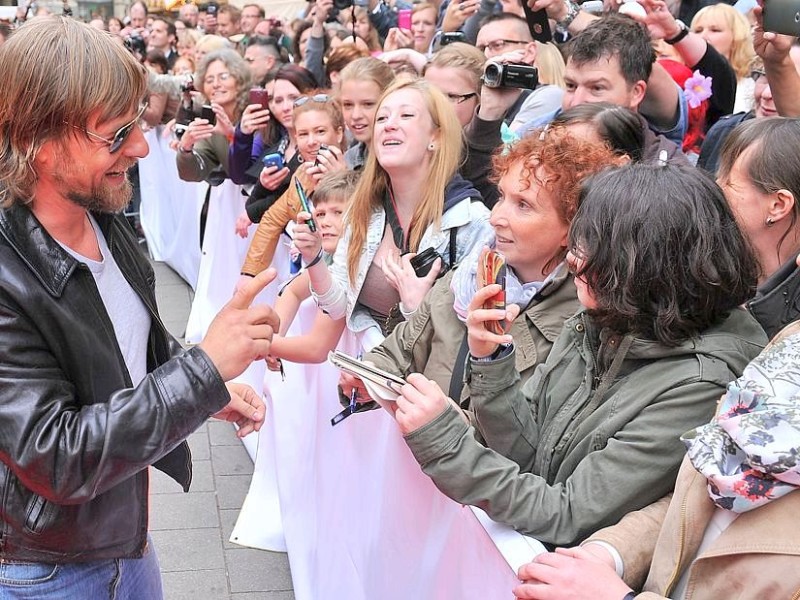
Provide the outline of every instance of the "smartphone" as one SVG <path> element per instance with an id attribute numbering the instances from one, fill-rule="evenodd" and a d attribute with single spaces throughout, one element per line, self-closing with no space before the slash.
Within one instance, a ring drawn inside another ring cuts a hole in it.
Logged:
<path id="1" fill-rule="evenodd" d="M 409 32 L 412 28 L 412 9 L 402 9 L 397 12 L 398 19 L 397 22 L 398 29 L 409 30 Z"/>
<path id="2" fill-rule="evenodd" d="M 542 43 L 546 43 L 552 41 L 552 35 L 547 14 L 543 8 L 535 11 L 529 7 L 527 1 L 523 0 L 522 4 L 529 30 L 534 40 Z"/>
<path id="3" fill-rule="evenodd" d="M 265 109 L 268 108 L 269 99 L 269 95 L 267 90 L 263 88 L 258 87 L 249 89 L 248 100 L 248 104 L 257 104 L 261 106 L 261 109 Z"/>
<path id="4" fill-rule="evenodd" d="M 477 274 L 477 283 L 479 289 L 491 284 L 498 284 L 502 287 L 501 291 L 485 301 L 482 308 L 506 310 L 506 280 L 507 266 L 504 256 L 493 249 L 485 248 L 480 253 Z M 493 333 L 503 336 L 506 332 L 507 323 L 505 319 L 498 321 L 490 321 L 486 323 L 487 329 Z"/>
<path id="5" fill-rule="evenodd" d="M 763 4 L 763 27 L 764 31 L 772 32 L 796 37 L 800 35 L 800 0 L 769 0 Z"/>
<path id="6" fill-rule="evenodd" d="M 200 118 L 205 119 L 209 122 L 210 125 L 214 126 L 216 123 L 216 116 L 211 105 L 203 105 L 202 107 L 201 114 Z"/>
<path id="7" fill-rule="evenodd" d="M 262 163 L 264 167 L 268 167 L 275 166 L 279 170 L 283 168 L 284 164 L 282 155 L 278 153 L 272 153 L 265 155 L 262 159 Z"/>
<path id="8" fill-rule="evenodd" d="M 313 215 L 313 209 L 302 186 L 296 178 L 294 180 L 296 189 L 301 205 L 303 211 Z M 313 218 L 309 218 L 306 222 L 312 232 L 316 232 L 316 225 Z"/>
<path id="9" fill-rule="evenodd" d="M 319 158 L 320 153 L 324 151 L 328 151 L 328 149 L 329 149 L 327 145 L 321 144 L 317 152 L 316 161 L 315 159 L 314 166 L 318 166 L 320 165 Z"/>

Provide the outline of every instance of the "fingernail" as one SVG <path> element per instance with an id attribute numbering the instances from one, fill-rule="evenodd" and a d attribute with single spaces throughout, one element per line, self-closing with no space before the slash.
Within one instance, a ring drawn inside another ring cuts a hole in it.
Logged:
<path id="1" fill-rule="evenodd" d="M 263 417 L 262 413 L 261 413 L 258 411 L 254 411 L 252 417 L 253 420 L 261 420 Z"/>

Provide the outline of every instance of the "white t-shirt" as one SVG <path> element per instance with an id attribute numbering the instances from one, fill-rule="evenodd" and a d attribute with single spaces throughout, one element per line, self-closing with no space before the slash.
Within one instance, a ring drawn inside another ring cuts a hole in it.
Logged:
<path id="1" fill-rule="evenodd" d="M 134 387 L 145 377 L 147 370 L 147 346 L 151 321 L 150 314 L 142 301 L 124 277 L 112 256 L 103 234 L 95 220 L 89 215 L 90 221 L 94 229 L 103 260 L 99 262 L 79 254 L 64 244 L 60 244 L 69 254 L 89 268 L 93 276 L 101 298 L 111 321 L 120 350 L 130 375 Z"/>

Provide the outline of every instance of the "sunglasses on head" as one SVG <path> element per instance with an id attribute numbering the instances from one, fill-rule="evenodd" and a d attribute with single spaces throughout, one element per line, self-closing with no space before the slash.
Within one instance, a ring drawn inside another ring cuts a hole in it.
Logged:
<path id="1" fill-rule="evenodd" d="M 118 151 L 127 139 L 148 106 L 146 101 L 140 108 L 135 118 L 130 122 L 119 128 L 111 139 L 105 137 L 85 129 L 86 134 L 109 145 L 109 153 L 114 153 Z"/>
<path id="2" fill-rule="evenodd" d="M 309 101 L 313 101 L 319 103 L 326 103 L 331 98 L 326 94 L 317 94 L 312 96 L 301 96 L 294 100 L 293 106 L 297 107 L 301 106 L 305 104 Z"/>

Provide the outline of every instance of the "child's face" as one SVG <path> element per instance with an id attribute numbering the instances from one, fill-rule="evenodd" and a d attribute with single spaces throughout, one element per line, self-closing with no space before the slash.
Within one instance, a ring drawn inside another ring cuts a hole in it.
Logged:
<path id="1" fill-rule="evenodd" d="M 314 208 L 314 218 L 321 236 L 322 249 L 327 253 L 332 254 L 335 252 L 342 229 L 342 219 L 344 211 L 346 207 L 346 202 L 344 198 L 334 196 L 316 204 Z"/>

